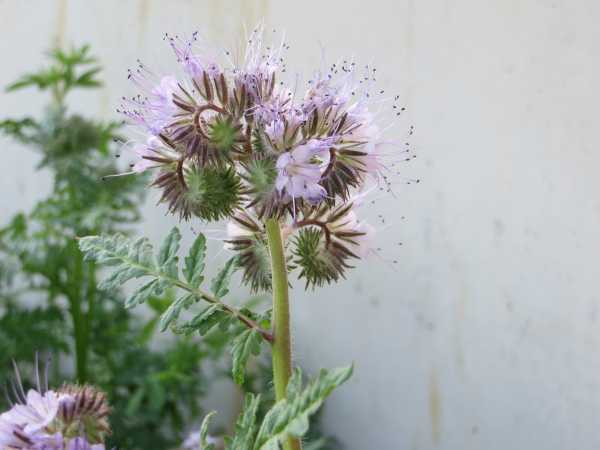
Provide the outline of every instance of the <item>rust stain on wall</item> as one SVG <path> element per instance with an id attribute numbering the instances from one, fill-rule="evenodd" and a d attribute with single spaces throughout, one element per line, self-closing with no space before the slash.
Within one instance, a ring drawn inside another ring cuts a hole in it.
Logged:
<path id="1" fill-rule="evenodd" d="M 468 291 L 464 282 L 462 282 L 459 289 L 458 296 L 455 302 L 455 337 L 455 354 L 456 362 L 462 373 L 464 376 L 465 360 L 462 333 L 462 326 L 465 321 L 466 310 L 468 299 Z"/>
<path id="2" fill-rule="evenodd" d="M 441 434 L 441 424 L 442 414 L 441 395 L 439 387 L 439 381 L 436 369 L 432 369 L 429 380 L 428 395 L 429 410 L 431 425 L 431 435 L 433 444 L 437 446 L 440 442 Z"/>
<path id="3" fill-rule="evenodd" d="M 63 46 L 66 30 L 67 22 L 68 4 L 68 0 L 57 0 L 57 5 L 56 9 L 57 13 L 56 18 L 56 28 L 54 37 L 56 46 L 59 47 Z"/>

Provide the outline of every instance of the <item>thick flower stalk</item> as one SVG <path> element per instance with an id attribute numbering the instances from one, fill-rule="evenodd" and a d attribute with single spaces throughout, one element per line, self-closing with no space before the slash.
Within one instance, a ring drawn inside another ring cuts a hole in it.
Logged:
<path id="1" fill-rule="evenodd" d="M 141 62 L 128 76 L 141 92 L 124 100 L 119 110 L 136 129 L 138 138 L 126 145 L 139 157 L 131 166 L 131 173 L 154 171 L 152 186 L 162 191 L 161 199 L 172 213 L 185 220 L 196 218 L 205 221 L 228 220 L 225 246 L 238 256 L 237 263 L 243 272 L 242 279 L 252 291 L 273 291 L 272 332 L 269 340 L 272 345 L 274 380 L 277 400 L 283 400 L 292 371 L 288 282 L 288 273 L 295 272 L 308 288 L 335 282 L 343 278 L 354 262 L 372 252 L 373 227 L 358 217 L 356 209 L 369 184 L 388 186 L 382 149 L 388 145 L 376 120 L 378 112 L 371 106 L 385 104 L 383 91 L 374 89 L 375 69 L 346 61 L 334 64 L 327 70 L 318 72 L 308 81 L 305 93 L 285 81 L 287 44 L 269 45 L 264 41 L 264 30 L 260 27 L 250 35 L 244 54 L 236 58 L 227 50 L 221 59 L 214 56 L 195 34 L 188 41 L 166 35 L 184 75 L 155 74 Z M 286 450 L 300 448 L 299 440 L 291 438 L 285 442 Z M 390 101 L 395 116 L 399 113 L 395 98 Z"/>
<path id="2" fill-rule="evenodd" d="M 6 395 L 12 407 L 0 415 L 0 450 L 105 450 L 104 439 L 111 432 L 108 422 L 109 408 L 104 393 L 90 386 L 65 385 L 57 390 L 48 389 L 47 366 L 43 380 L 37 368 L 37 357 L 36 360 L 36 373 L 37 387 L 25 392 L 17 366 L 15 364 L 15 377 L 11 384 L 12 396 Z"/>

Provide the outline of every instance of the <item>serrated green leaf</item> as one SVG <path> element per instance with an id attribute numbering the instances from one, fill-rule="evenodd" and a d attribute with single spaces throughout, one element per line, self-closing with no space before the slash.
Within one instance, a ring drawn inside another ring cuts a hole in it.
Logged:
<path id="1" fill-rule="evenodd" d="M 216 297 L 220 298 L 226 295 L 229 291 L 229 283 L 232 275 L 237 268 L 237 258 L 233 257 L 227 261 L 225 265 L 211 282 L 211 290 Z"/>
<path id="2" fill-rule="evenodd" d="M 200 335 L 204 335 L 225 318 L 228 316 L 221 310 L 221 306 L 217 304 L 212 304 L 205 309 L 182 327 L 184 331 L 189 334 L 197 331 Z"/>
<path id="3" fill-rule="evenodd" d="M 243 410 L 236 422 L 235 431 L 235 435 L 227 447 L 228 450 L 250 450 L 254 444 L 257 426 L 256 421 L 258 408 L 260 404 L 260 395 L 255 395 L 248 393 L 245 398 Z"/>
<path id="4" fill-rule="evenodd" d="M 154 279 L 149 282 L 143 285 L 136 290 L 131 296 L 126 299 L 125 304 L 125 308 L 131 308 L 139 304 L 143 303 L 151 296 L 156 295 L 160 295 L 160 293 L 156 291 L 157 286 L 159 283 L 159 279 Z"/>
<path id="5" fill-rule="evenodd" d="M 82 74 L 78 76 L 75 83 L 80 86 L 87 87 L 94 87 L 102 85 L 100 81 L 94 78 L 96 74 L 98 74 L 102 70 L 100 67 L 96 67 L 82 73 Z"/>
<path id="6" fill-rule="evenodd" d="M 139 409 L 141 405 L 146 394 L 145 387 L 142 385 L 137 389 L 131 397 L 130 397 L 126 407 L 125 414 L 130 417 L 135 415 Z"/>
<path id="7" fill-rule="evenodd" d="M 121 234 L 109 237 L 105 236 L 90 236 L 79 239 L 79 246 L 86 260 L 94 260 L 101 264 L 117 266 L 109 277 L 103 280 L 99 285 L 99 289 L 113 289 L 118 287 L 130 279 L 151 275 L 154 269 L 154 264 L 152 260 L 152 247 L 147 238 L 139 238 L 132 242 Z"/>
<path id="8" fill-rule="evenodd" d="M 210 411 L 204 418 L 201 425 L 200 430 L 200 450 L 210 450 L 214 449 L 214 444 L 210 444 L 207 442 L 208 432 L 208 427 L 209 423 L 212 418 L 216 413 L 216 411 Z"/>
<path id="9" fill-rule="evenodd" d="M 149 377 L 146 384 L 148 392 L 148 406 L 150 410 L 155 412 L 159 412 L 167 399 L 167 394 L 164 388 L 158 379 L 154 377 Z"/>
<path id="10" fill-rule="evenodd" d="M 192 294 L 188 294 L 174 301 L 169 307 L 161 316 L 159 327 L 162 333 L 168 328 L 171 323 L 177 320 L 180 314 L 182 309 L 188 309 L 193 303 L 197 301 L 196 297 Z"/>
<path id="11" fill-rule="evenodd" d="M 187 257 L 185 257 L 185 266 L 183 271 L 186 279 L 193 287 L 197 287 L 204 281 L 203 273 L 205 266 L 204 259 L 205 261 L 206 247 L 206 239 L 204 235 L 200 233 L 192 246 Z"/>
<path id="12" fill-rule="evenodd" d="M 161 244 L 157 258 L 157 266 L 164 272 L 175 278 L 177 277 L 178 270 L 177 266 L 178 262 L 178 258 L 177 253 L 180 247 L 181 235 L 177 227 L 173 227 Z"/>
<path id="13" fill-rule="evenodd" d="M 248 360 L 251 354 L 257 355 L 261 352 L 262 335 L 255 329 L 247 329 L 233 339 L 231 348 L 233 361 L 232 372 L 234 380 L 237 384 L 241 385 L 244 383 L 245 375 L 245 368 Z"/>
<path id="14" fill-rule="evenodd" d="M 99 288 L 103 290 L 110 290 L 119 288 L 123 284 L 131 279 L 136 278 L 143 276 L 147 274 L 147 270 L 143 268 L 133 266 L 121 265 L 113 272 L 110 276 L 99 283 Z"/>
<path id="15" fill-rule="evenodd" d="M 294 373 L 288 385 L 287 398 L 280 400 L 266 414 L 259 430 L 254 446 L 254 450 L 278 450 L 285 440 L 290 436 L 300 438 L 308 431 L 309 417 L 318 410 L 327 396 L 338 386 L 344 382 L 351 376 L 353 368 L 350 366 L 345 368 L 334 369 L 329 371 L 324 369 L 320 371 L 319 375 L 302 390 L 300 389 L 301 381 L 301 372 L 298 368 Z"/>
<path id="16" fill-rule="evenodd" d="M 302 375 L 301 370 L 297 368 L 289 379 L 287 388 L 286 389 L 286 397 L 292 399 L 290 398 L 295 398 L 299 396 L 302 391 Z"/>

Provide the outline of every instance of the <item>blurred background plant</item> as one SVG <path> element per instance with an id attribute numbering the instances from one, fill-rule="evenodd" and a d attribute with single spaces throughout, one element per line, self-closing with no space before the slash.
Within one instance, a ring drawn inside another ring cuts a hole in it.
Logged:
<path id="1" fill-rule="evenodd" d="M 11 357 L 22 363 L 32 361 L 35 351 L 53 354 L 62 364 L 54 363 L 54 380 L 68 380 L 99 385 L 106 391 L 114 410 L 112 418 L 113 440 L 122 448 L 166 448 L 174 446 L 179 440 L 188 420 L 201 412 L 199 403 L 206 387 L 201 364 L 209 353 L 205 346 L 187 340 L 161 344 L 159 351 L 153 347 L 155 321 L 151 313 L 143 320 L 123 309 L 119 292 L 108 292 L 97 289 L 97 269 L 92 262 L 84 262 L 75 238 L 90 233 L 125 232 L 140 219 L 139 207 L 143 201 L 143 179 L 122 176 L 106 184 L 101 177 L 118 171 L 110 150 L 120 124 L 113 122 L 104 122 L 72 113 L 67 108 L 66 97 L 72 90 L 98 88 L 101 84 L 97 77 L 100 68 L 85 46 L 67 52 L 57 49 L 50 52 L 50 67 L 24 76 L 8 87 L 8 91 L 31 87 L 50 92 L 51 100 L 41 117 L 3 120 L 0 125 L 3 132 L 40 153 L 39 169 L 47 169 L 53 176 L 51 193 L 36 204 L 32 211 L 15 215 L 0 232 L 0 378 L 7 380 Z M 161 313 L 161 299 L 153 299 L 151 310 Z M 74 361 L 74 370 L 70 370 L 69 361 Z"/>
<path id="2" fill-rule="evenodd" d="M 51 172 L 53 181 L 50 194 L 36 204 L 32 210 L 14 215 L 0 230 L 0 382 L 5 383 L 11 376 L 11 359 L 17 360 L 24 373 L 32 375 L 34 354 L 39 352 L 51 355 L 61 363 L 53 363 L 53 379 L 95 384 L 107 392 L 111 406 L 112 444 L 126 449 L 173 448 L 181 444 L 189 427 L 203 413 L 202 406 L 210 381 L 232 375 L 229 369 L 219 369 L 228 339 L 218 328 L 201 338 L 193 337 L 157 341 L 158 320 L 173 298 L 151 298 L 145 311 L 133 313 L 123 308 L 122 292 L 101 290 L 97 286 L 97 268 L 93 262 L 84 261 L 75 237 L 118 232 L 127 233 L 139 222 L 145 181 L 142 177 L 116 177 L 105 183 L 101 177 L 119 172 L 112 150 L 114 140 L 118 140 L 119 123 L 101 121 L 70 112 L 67 106 L 67 95 L 73 90 L 98 88 L 100 67 L 86 46 L 66 51 L 55 49 L 49 52 L 49 67 L 26 75 L 7 87 L 7 92 L 33 87 L 50 93 L 51 99 L 41 117 L 9 118 L 0 122 L 0 131 L 40 153 L 39 168 Z M 264 392 L 271 379 L 269 362 L 257 360 L 247 377 L 244 389 L 250 392 Z M 316 417 L 306 447 L 311 450 L 333 450 L 341 448 L 335 439 L 324 437 Z M 274 399 L 265 399 L 263 415 Z M 0 397 L 0 407 L 8 407 Z"/>

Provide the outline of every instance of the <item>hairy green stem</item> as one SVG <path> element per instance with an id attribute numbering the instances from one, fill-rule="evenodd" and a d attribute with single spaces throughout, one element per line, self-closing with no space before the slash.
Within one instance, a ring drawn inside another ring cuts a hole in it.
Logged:
<path id="1" fill-rule="evenodd" d="M 287 386 L 292 373 L 292 361 L 289 302 L 288 284 L 286 263 L 283 242 L 279 223 L 277 219 L 271 218 L 265 223 L 271 259 L 272 277 L 273 305 L 272 319 L 273 327 L 272 334 L 274 338 L 272 349 L 273 380 L 275 388 L 276 400 L 285 399 Z M 301 444 L 300 439 L 289 438 L 284 445 L 284 450 L 301 450 Z"/>
<path id="2" fill-rule="evenodd" d="M 96 288 L 97 284 L 96 277 L 96 264 L 91 261 L 87 263 L 87 284 L 86 288 L 87 306 L 87 312 L 85 318 L 85 337 L 86 359 L 86 372 L 87 370 L 87 363 L 88 357 L 87 355 L 90 351 L 90 343 L 92 339 L 92 335 L 95 316 L 96 298 Z"/>
<path id="3" fill-rule="evenodd" d="M 72 319 L 75 345 L 76 374 L 78 383 L 85 383 L 87 380 L 87 342 L 85 318 L 82 310 L 83 278 L 83 256 L 75 245 L 72 254 L 74 266 L 70 275 L 70 291 L 68 297 L 70 314 Z"/>

